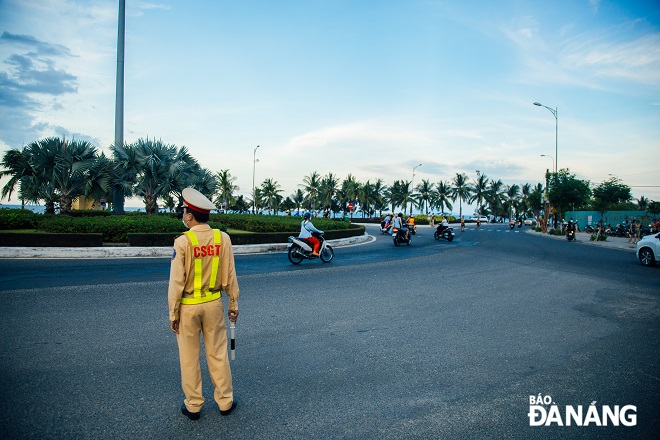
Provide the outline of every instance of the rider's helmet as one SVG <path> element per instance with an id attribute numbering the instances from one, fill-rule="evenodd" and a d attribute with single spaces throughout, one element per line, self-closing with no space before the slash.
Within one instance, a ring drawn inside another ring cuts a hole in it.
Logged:
<path id="1" fill-rule="evenodd" d="M 402 213 L 397 213 L 399 214 L 396 216 L 401 217 L 404 215 Z"/>
<path id="2" fill-rule="evenodd" d="M 310 212 L 306 212 L 303 214 L 303 218 L 306 220 L 310 219 L 311 218 L 311 214 Z"/>

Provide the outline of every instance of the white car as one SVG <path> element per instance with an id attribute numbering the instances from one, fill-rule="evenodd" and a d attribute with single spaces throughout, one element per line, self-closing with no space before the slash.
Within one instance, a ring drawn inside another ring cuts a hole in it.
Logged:
<path id="1" fill-rule="evenodd" d="M 656 261 L 660 261 L 660 234 L 658 233 L 644 236 L 637 244 L 636 250 L 636 254 L 642 265 L 647 266 L 655 265 Z"/>
<path id="2" fill-rule="evenodd" d="M 524 221 L 524 225 L 529 226 L 534 226 L 536 223 L 536 219 L 534 218 L 526 218 Z"/>
<path id="3" fill-rule="evenodd" d="M 480 222 L 484 223 L 488 223 L 488 217 L 486 216 L 473 216 L 472 215 L 471 220 L 476 222 L 477 220 L 478 218 Z"/>

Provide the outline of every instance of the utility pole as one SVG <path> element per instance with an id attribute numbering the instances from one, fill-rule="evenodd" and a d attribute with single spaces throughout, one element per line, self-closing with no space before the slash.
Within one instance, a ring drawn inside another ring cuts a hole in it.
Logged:
<path id="1" fill-rule="evenodd" d="M 125 0 L 119 0 L 118 27 L 117 50 L 116 96 L 115 123 L 115 136 L 114 143 L 115 147 L 123 147 L 124 141 L 123 132 L 124 134 L 124 64 L 125 42 Z M 125 197 L 123 189 L 115 189 L 113 195 L 113 214 L 124 214 L 124 205 Z"/>

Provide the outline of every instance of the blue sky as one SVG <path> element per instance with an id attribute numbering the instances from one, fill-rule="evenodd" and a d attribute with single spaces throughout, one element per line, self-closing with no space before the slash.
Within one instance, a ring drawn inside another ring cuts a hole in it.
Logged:
<path id="1" fill-rule="evenodd" d="M 660 201 L 660 7 L 657 1 L 560 0 L 552 2 L 518 0 L 482 1 L 384 0 L 126 1 L 125 106 L 125 141 L 150 136 L 178 146 L 185 145 L 204 167 L 214 171 L 229 169 L 244 195 L 251 193 L 254 149 L 257 145 L 256 183 L 272 177 L 282 186 L 284 196 L 294 192 L 306 174 L 331 172 L 344 179 L 349 173 L 361 181 L 411 179 L 416 164 L 415 180 L 449 181 L 460 171 L 474 179 L 477 170 L 507 184 L 541 182 L 546 168 L 552 168 L 552 159 L 540 155 L 555 156 L 555 119 L 549 110 L 531 104 L 536 101 L 558 110 L 558 165 L 596 184 L 615 174 L 632 187 L 633 195 Z M 114 139 L 117 0 L 0 0 L 0 153 L 53 134 L 86 139 L 105 151 Z"/>

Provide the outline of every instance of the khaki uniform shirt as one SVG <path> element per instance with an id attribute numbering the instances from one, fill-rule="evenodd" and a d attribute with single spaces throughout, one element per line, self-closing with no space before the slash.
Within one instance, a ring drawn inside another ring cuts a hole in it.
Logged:
<path id="1" fill-rule="evenodd" d="M 174 252 L 172 257 L 168 293 L 169 317 L 171 322 L 179 319 L 180 302 L 182 297 L 192 297 L 194 292 L 194 276 L 195 278 L 193 247 L 187 236 L 183 235 L 174 240 Z M 230 237 L 225 233 L 221 231 L 220 259 L 217 277 L 215 286 L 209 286 L 213 255 L 202 257 L 202 294 L 208 290 L 215 292 L 222 290 L 226 293 L 229 299 L 229 310 L 238 310 L 239 289 L 234 264 L 234 257 Z M 207 224 L 193 226 L 191 229 L 197 237 L 200 247 L 215 246 L 213 240 L 213 229 Z M 198 252 L 203 255 L 211 252 Z"/>

